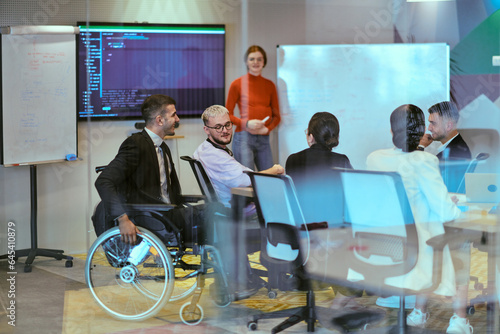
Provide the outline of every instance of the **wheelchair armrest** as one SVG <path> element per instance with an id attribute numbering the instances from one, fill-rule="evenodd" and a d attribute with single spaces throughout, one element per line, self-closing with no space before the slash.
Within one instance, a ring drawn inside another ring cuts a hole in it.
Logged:
<path id="1" fill-rule="evenodd" d="M 182 195 L 182 198 L 183 202 L 188 203 L 196 203 L 206 199 L 206 196 L 200 195 Z"/>
<path id="2" fill-rule="evenodd" d="M 103 171 L 107 166 L 106 165 L 104 166 L 99 166 L 95 167 L 95 172 L 98 173 Z"/>
<path id="3" fill-rule="evenodd" d="M 127 204 L 127 209 L 131 211 L 138 211 L 159 212 L 164 212 L 172 210 L 172 209 L 177 207 L 176 205 L 170 204 Z"/>

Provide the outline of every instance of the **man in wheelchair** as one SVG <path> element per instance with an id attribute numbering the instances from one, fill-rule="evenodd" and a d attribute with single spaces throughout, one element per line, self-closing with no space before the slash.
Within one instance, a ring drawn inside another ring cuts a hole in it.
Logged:
<path id="1" fill-rule="evenodd" d="M 95 225 L 99 221 L 104 221 L 105 226 L 96 227 L 97 235 L 115 225 L 119 226 L 122 241 L 134 245 L 137 241 L 138 225 L 151 231 L 163 241 L 166 246 L 179 246 L 181 237 L 183 241 L 193 241 L 192 229 L 193 223 L 202 222 L 202 212 L 199 206 L 182 205 L 185 201 L 181 194 L 181 189 L 170 150 L 163 140 L 164 136 L 175 134 L 175 128 L 179 122 L 179 118 L 176 113 L 175 100 L 165 95 L 158 94 L 147 97 L 140 108 L 146 125 L 144 130 L 129 137 L 122 143 L 116 156 L 101 173 L 95 183 L 98 192 L 102 200 L 96 209 L 93 219 Z"/>

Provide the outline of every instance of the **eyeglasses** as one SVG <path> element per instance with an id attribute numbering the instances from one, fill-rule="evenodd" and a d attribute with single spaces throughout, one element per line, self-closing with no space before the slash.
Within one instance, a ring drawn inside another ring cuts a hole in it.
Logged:
<path id="1" fill-rule="evenodd" d="M 212 127 L 205 125 L 208 128 L 213 129 L 217 132 L 220 133 L 222 132 L 224 128 L 228 130 L 231 130 L 233 126 L 233 123 L 230 121 L 223 125 L 219 124 L 215 125 L 217 126 Z"/>

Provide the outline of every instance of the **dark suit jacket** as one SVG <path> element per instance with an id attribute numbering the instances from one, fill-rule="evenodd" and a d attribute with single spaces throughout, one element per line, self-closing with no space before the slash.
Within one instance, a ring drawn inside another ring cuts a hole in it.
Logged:
<path id="1" fill-rule="evenodd" d="M 352 169 L 349 159 L 345 155 L 332 152 L 316 144 L 309 148 L 289 156 L 286 162 L 286 173 L 292 177 L 306 222 L 321 222 L 326 221 L 330 224 L 343 222 L 343 196 L 341 191 L 337 190 L 342 188 L 337 174 L 332 173 L 331 168 L 335 167 L 348 168 Z"/>
<path id="2" fill-rule="evenodd" d="M 470 150 L 468 146 L 463 139 L 459 133 L 448 145 L 446 149 L 449 149 L 449 159 L 463 159 L 470 160 L 471 158 L 471 154 Z M 437 156 L 440 161 L 444 160 L 443 156 L 443 152 L 440 152 Z"/>
<path id="3" fill-rule="evenodd" d="M 153 142 L 147 132 L 144 129 L 142 132 L 134 134 L 126 139 L 120 147 L 117 155 L 101 173 L 95 183 L 98 192 L 103 202 L 110 219 L 114 219 L 126 212 L 125 204 L 162 204 L 160 184 L 160 179 L 157 155 Z M 171 187 L 169 193 L 172 204 L 180 204 L 182 200 L 181 197 L 181 190 L 170 151 L 167 146 L 166 153 L 170 162 L 171 176 Z"/>
<path id="4" fill-rule="evenodd" d="M 289 156 L 287 160 L 285 169 L 287 174 L 291 176 L 292 178 L 306 175 L 317 169 L 323 170 L 334 167 L 348 168 L 353 169 L 347 156 L 333 152 L 317 144 L 314 144 L 309 148 Z"/>
<path id="5" fill-rule="evenodd" d="M 443 156 L 443 152 L 440 152 L 437 156 L 440 161 L 440 168 L 441 174 L 449 192 L 457 192 L 460 184 L 463 179 L 471 158 L 471 153 L 467 145 L 459 133 L 448 145 L 445 150 L 449 150 L 448 158 L 445 160 Z"/>

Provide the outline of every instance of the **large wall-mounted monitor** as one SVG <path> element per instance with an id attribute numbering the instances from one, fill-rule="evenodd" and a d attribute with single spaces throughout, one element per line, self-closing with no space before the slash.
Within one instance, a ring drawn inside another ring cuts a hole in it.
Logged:
<path id="1" fill-rule="evenodd" d="M 167 94 L 177 101 L 176 110 L 181 117 L 199 117 L 207 106 L 215 104 L 225 104 L 225 25 L 137 24 L 113 23 L 87 23 L 79 22 L 80 33 L 78 39 L 78 120 L 85 120 L 116 120 L 141 119 L 140 106 L 146 97 L 153 94 Z"/>

